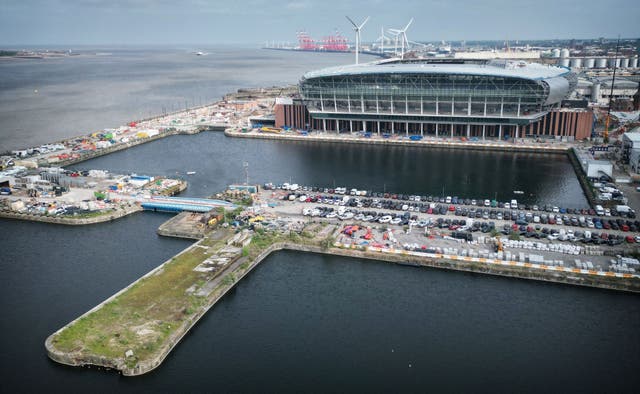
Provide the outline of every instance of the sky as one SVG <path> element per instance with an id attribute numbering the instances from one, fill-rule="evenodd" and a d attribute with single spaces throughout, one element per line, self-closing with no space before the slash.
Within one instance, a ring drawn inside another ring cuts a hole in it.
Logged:
<path id="1" fill-rule="evenodd" d="M 175 45 L 188 44 L 205 45 L 236 44 L 259 45 L 267 41 L 295 41 L 297 31 L 305 30 L 316 39 L 333 33 L 337 29 L 352 41 L 354 34 L 345 14 L 360 23 L 367 16 L 372 17 L 362 31 L 362 41 L 372 41 L 379 37 L 381 28 L 401 28 L 413 17 L 415 21 L 406 34 L 412 41 L 503 40 L 550 39 L 614 37 L 635 38 L 640 37 L 640 1 L 630 0 L 383 0 L 183 0 L 0 0 L 0 45 Z M 613 16 L 611 23 L 605 20 L 608 14 Z"/>

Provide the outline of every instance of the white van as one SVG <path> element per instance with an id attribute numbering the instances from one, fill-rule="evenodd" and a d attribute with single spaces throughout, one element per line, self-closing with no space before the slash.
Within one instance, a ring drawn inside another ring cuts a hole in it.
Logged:
<path id="1" fill-rule="evenodd" d="M 513 199 L 512 199 L 510 203 L 511 208 L 514 209 L 518 209 L 518 204 L 517 200 Z"/>

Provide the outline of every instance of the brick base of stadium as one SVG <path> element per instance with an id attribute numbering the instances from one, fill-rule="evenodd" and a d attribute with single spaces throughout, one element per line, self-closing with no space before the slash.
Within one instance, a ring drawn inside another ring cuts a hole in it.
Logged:
<path id="1" fill-rule="evenodd" d="M 322 119 L 314 118 L 309 112 L 304 104 L 276 104 L 275 109 L 275 127 L 289 126 L 296 129 L 311 130 L 350 132 L 365 131 L 375 133 L 399 134 L 444 137 L 489 138 L 520 138 L 524 137 L 535 138 L 563 138 L 571 140 L 578 140 L 590 137 L 593 123 L 593 112 L 585 109 L 559 109 L 550 111 L 547 115 L 528 125 L 520 126 L 509 124 L 481 124 L 454 122 L 442 122 L 388 121 L 349 119 L 349 113 L 345 113 L 343 119 Z"/>

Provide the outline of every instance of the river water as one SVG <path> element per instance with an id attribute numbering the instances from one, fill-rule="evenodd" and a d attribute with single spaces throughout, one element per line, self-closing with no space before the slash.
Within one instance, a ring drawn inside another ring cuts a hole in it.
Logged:
<path id="1" fill-rule="evenodd" d="M 195 56 L 191 49 L 105 48 L 73 48 L 80 56 L 36 60 L 16 59 L 0 59 L 0 153 L 7 150 L 22 149 L 79 135 L 85 135 L 100 129 L 120 126 L 130 121 L 184 108 L 220 100 L 223 95 L 241 88 L 280 86 L 296 83 L 305 71 L 352 62 L 353 56 L 348 54 L 300 53 L 227 47 L 201 49 L 207 52 L 207 56 Z"/>
<path id="2" fill-rule="evenodd" d="M 354 259 L 279 251 L 267 259 L 201 320 L 158 369 L 141 377 L 125 378 L 113 372 L 65 367 L 47 360 L 43 343 L 48 335 L 189 245 L 188 241 L 158 237 L 154 230 L 171 215 L 144 212 L 109 223 L 79 228 L 0 219 L 0 241 L 3 246 L 0 293 L 2 342 L 0 392 L 30 391 L 155 392 L 343 392 L 347 391 L 386 392 L 635 392 L 640 382 L 640 300 L 638 296 L 600 290 L 411 267 Z M 191 136 L 176 136 L 76 165 L 83 168 L 100 168 L 118 172 L 182 176 L 187 171 L 195 171 L 185 195 L 202 196 L 219 191 L 227 184 L 244 180 L 243 162 L 248 161 L 251 182 L 292 181 L 304 184 L 341 185 L 406 193 L 443 194 L 467 197 L 513 198 L 513 189 L 526 191 L 517 199 L 532 203 L 582 207 L 587 204 L 565 156 L 426 150 L 407 148 L 345 146 L 234 139 L 212 132 Z"/>

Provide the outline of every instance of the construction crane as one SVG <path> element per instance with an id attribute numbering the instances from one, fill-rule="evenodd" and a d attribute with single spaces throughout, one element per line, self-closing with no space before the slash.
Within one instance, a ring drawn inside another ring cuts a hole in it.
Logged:
<path id="1" fill-rule="evenodd" d="M 611 104 L 615 82 L 616 73 L 617 67 L 617 59 L 619 52 L 620 35 L 619 34 L 616 46 L 616 51 L 614 56 L 613 67 L 614 67 L 609 99 L 609 103 L 605 123 L 605 128 L 603 136 L 603 141 L 608 144 L 609 136 L 609 126 L 610 120 Z"/>

